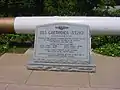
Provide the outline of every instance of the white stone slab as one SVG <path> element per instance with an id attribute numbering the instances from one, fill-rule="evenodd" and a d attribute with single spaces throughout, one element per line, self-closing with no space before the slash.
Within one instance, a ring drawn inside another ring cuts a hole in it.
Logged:
<path id="1" fill-rule="evenodd" d="M 34 69 L 51 70 L 57 70 L 74 71 L 93 71 L 93 69 L 94 65 L 92 63 L 90 53 L 91 49 L 90 45 L 91 41 L 90 36 L 89 26 L 85 25 L 81 25 L 68 23 L 56 23 L 52 24 L 49 24 L 41 26 L 37 26 L 35 34 L 35 40 L 34 49 L 33 58 L 29 61 L 28 66 L 29 69 Z"/>

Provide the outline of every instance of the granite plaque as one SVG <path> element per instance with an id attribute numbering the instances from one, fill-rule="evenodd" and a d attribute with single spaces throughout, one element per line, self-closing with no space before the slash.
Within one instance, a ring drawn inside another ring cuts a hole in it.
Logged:
<path id="1" fill-rule="evenodd" d="M 56 23 L 52 24 L 49 24 L 41 26 L 37 26 L 36 29 L 35 34 L 35 38 L 34 51 L 33 56 L 28 65 L 28 68 L 31 69 L 51 70 L 68 71 L 94 71 L 94 66 L 92 63 L 90 52 L 90 35 L 89 26 L 85 25 L 68 23 Z"/>

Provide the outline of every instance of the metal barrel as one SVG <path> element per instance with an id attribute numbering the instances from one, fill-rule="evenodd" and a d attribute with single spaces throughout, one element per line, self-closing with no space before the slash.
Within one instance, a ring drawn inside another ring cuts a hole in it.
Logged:
<path id="1" fill-rule="evenodd" d="M 7 18 L 1 18 L 0 21 L 0 32 L 3 33 L 22 33 L 24 34 L 35 33 L 36 26 L 41 25 L 56 23 L 60 23 L 64 22 L 68 23 L 81 24 L 89 25 L 90 29 L 91 35 L 120 35 L 120 17 L 92 17 L 76 16 L 65 16 L 67 17 L 61 16 L 44 16 L 38 17 L 40 16 L 36 17 L 34 16 L 32 17 L 23 17 Z"/>
<path id="2" fill-rule="evenodd" d="M 14 33 L 15 32 L 14 29 L 14 22 L 15 18 L 0 18 L 0 33 Z"/>

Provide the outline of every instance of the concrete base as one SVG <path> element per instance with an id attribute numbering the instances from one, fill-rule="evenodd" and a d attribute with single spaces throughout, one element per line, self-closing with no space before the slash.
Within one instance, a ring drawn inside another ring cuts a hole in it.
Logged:
<path id="1" fill-rule="evenodd" d="M 87 63 L 83 61 L 83 62 L 80 63 L 82 64 L 76 64 L 78 63 L 73 64 L 75 63 L 70 64 L 66 62 L 66 65 L 65 63 L 57 62 L 59 63 L 54 63 L 48 62 L 50 63 L 44 63 L 36 62 L 36 60 L 32 60 L 35 58 L 32 57 L 33 55 L 33 49 L 31 48 L 32 49 L 28 49 L 28 52 L 27 50 L 25 54 L 30 54 L 31 55 L 32 59 L 31 57 L 31 60 L 28 60 L 28 63 L 26 67 L 28 68 L 26 69 L 33 70 L 50 71 L 58 71 L 73 72 L 94 72 L 92 73 L 96 72 L 96 67 L 93 63 L 93 59 L 91 55 L 90 59 L 90 62 L 88 63 L 87 61 Z"/>
<path id="2" fill-rule="evenodd" d="M 35 70 L 48 71 L 60 71 L 64 72 L 62 71 L 67 72 L 86 72 L 95 73 L 96 69 L 96 66 L 94 65 L 83 65 L 75 66 L 71 66 L 65 65 L 67 66 L 58 65 L 54 66 L 56 65 L 42 65 L 38 64 L 38 65 L 33 64 L 29 64 L 28 66 L 27 64 L 27 69 L 30 70 Z"/>

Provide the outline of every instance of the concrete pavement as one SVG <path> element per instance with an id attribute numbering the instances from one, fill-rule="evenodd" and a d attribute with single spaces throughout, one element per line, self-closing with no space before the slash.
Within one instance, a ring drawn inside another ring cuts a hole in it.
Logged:
<path id="1" fill-rule="evenodd" d="M 31 54 L 26 52 L 25 54 L 15 54 L 7 53 L 3 54 L 0 58 L 0 90 L 120 90 L 120 57 L 115 57 L 117 58 L 104 56 L 98 54 L 94 54 L 94 52 L 92 55 L 95 61 L 96 67 L 96 73 L 77 72 L 64 72 L 46 71 L 37 71 L 27 70 L 26 67 L 27 61 L 31 58 Z"/>

